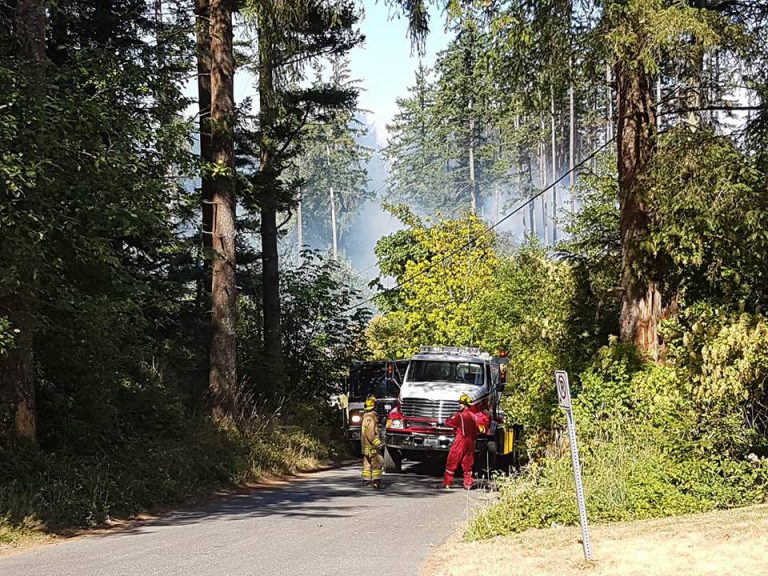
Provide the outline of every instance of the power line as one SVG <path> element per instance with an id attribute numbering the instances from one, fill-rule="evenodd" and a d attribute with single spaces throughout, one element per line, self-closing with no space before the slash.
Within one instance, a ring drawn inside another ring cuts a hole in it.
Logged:
<path id="1" fill-rule="evenodd" d="M 369 298 L 351 306 L 341 312 L 346 313 L 372 302 L 379 296 L 396 291 L 420 276 L 426 273 L 473 244 L 478 239 L 486 235 L 555 186 L 562 180 L 578 170 L 604 150 L 618 138 L 615 134 L 600 146 L 592 151 L 589 155 L 536 194 L 532 196 L 512 211 L 500 219 L 481 233 L 444 257 L 439 261 L 432 264 L 418 273 L 406 278 L 392 288 L 385 289 L 381 292 Z M 677 97 L 677 88 L 660 101 L 656 103 L 656 107 L 665 105 Z M 360 276 L 377 266 L 378 262 L 359 272 Z M 656 134 L 663 134 L 669 130 L 660 130 Z M 381 189 L 387 184 L 383 184 L 376 191 Z"/>
<path id="2" fill-rule="evenodd" d="M 404 279 L 395 286 L 391 288 L 385 289 L 381 292 L 367 299 L 346 308 L 342 313 L 349 312 L 372 302 L 377 298 L 385 294 L 397 291 L 417 278 L 425 274 L 452 257 L 473 244 L 479 239 L 486 235 L 558 184 L 562 180 L 585 165 L 615 141 L 616 136 L 614 136 L 594 150 L 571 169 L 565 172 L 550 184 L 541 190 L 479 234 L 469 240 L 465 243 L 442 258 L 438 261 L 431 264 L 424 269 Z"/>

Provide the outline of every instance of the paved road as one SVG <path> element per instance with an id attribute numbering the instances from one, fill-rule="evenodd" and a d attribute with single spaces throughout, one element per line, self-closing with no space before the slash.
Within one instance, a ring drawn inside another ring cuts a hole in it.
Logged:
<path id="1" fill-rule="evenodd" d="M 318 576 L 372 574 L 379 576 L 416 576 L 420 565 L 435 546 L 442 542 L 485 496 L 482 492 L 442 491 L 437 488 L 440 479 L 435 473 L 424 475 L 425 469 L 413 465 L 402 474 L 385 476 L 387 489 L 377 492 L 359 485 L 359 467 L 350 466 L 314 474 L 282 486 L 226 498 L 198 510 L 173 513 L 158 520 L 112 534 L 82 538 L 0 559 L 0 576 Z M 364 558 L 372 564 L 363 565 Z"/>

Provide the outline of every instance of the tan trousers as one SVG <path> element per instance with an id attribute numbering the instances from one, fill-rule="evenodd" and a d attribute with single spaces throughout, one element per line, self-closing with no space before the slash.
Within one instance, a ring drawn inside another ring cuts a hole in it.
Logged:
<path id="1" fill-rule="evenodd" d="M 380 479 L 382 475 L 383 459 L 381 455 L 377 452 L 370 455 L 363 455 L 363 465 L 362 476 L 364 480 L 375 480 Z"/>

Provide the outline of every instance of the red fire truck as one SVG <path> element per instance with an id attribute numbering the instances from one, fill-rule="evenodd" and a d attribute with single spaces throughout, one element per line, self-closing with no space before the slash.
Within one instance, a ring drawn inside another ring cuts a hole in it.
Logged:
<path id="1" fill-rule="evenodd" d="M 400 472 L 403 459 L 418 460 L 446 456 L 454 436 L 453 430 L 445 425 L 445 421 L 458 410 L 458 398 L 465 392 L 472 400 L 471 410 L 476 411 L 485 425 L 486 433 L 478 436 L 476 465 L 478 469 L 493 469 L 499 456 L 516 459 L 516 438 L 522 429 L 518 426 L 509 426 L 499 403 L 506 384 L 502 367 L 509 360 L 501 357 L 494 357 L 476 348 L 463 348 L 447 346 L 426 346 L 410 359 L 400 391 L 397 404 L 387 417 L 385 459 L 385 472 Z"/>

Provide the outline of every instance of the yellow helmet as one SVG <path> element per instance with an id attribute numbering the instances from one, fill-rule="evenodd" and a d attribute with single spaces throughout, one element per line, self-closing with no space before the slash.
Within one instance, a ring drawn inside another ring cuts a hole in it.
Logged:
<path id="1" fill-rule="evenodd" d="M 373 395 L 370 395 L 366 398 L 364 406 L 366 411 L 371 411 L 375 409 L 376 399 Z"/>
<path id="2" fill-rule="evenodd" d="M 459 400 L 459 404 L 462 404 L 466 406 L 470 406 L 472 402 L 472 401 L 469 395 L 465 393 L 464 393 L 460 396 Z"/>

